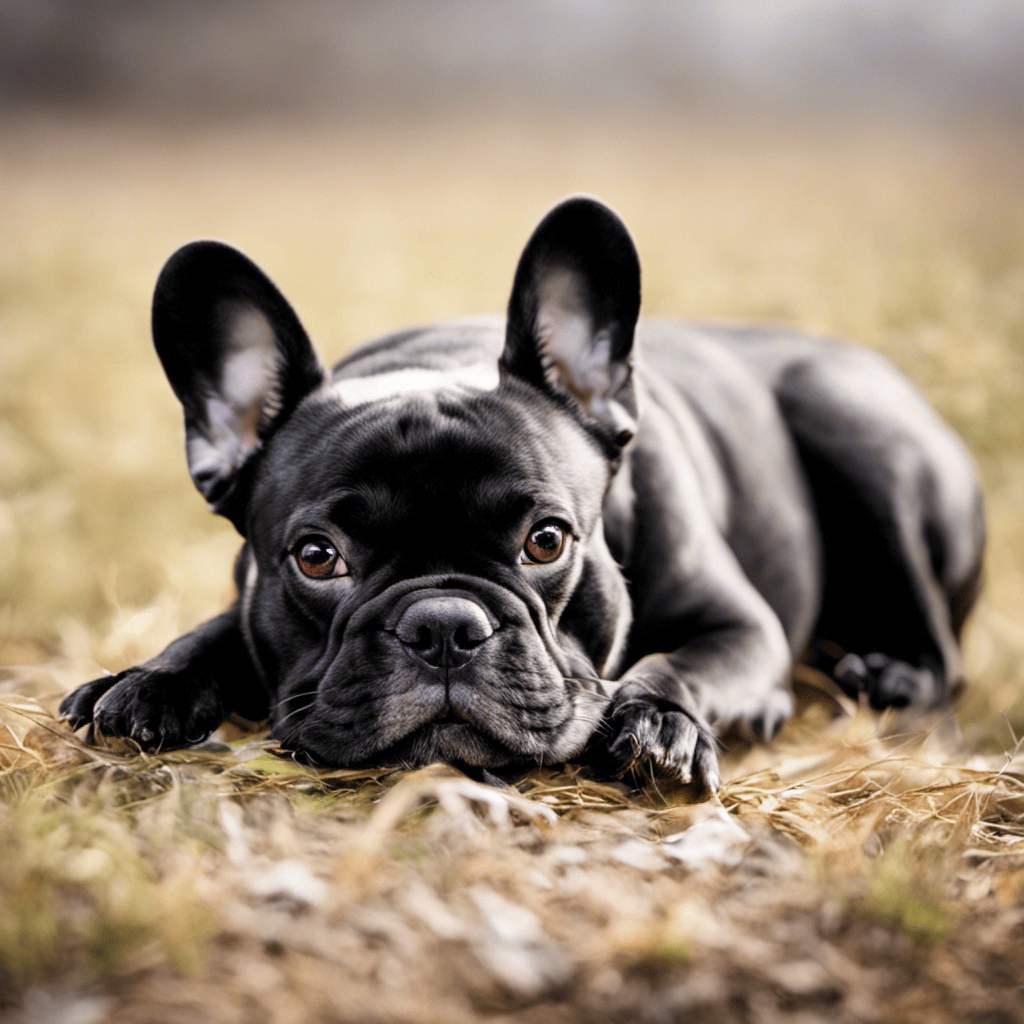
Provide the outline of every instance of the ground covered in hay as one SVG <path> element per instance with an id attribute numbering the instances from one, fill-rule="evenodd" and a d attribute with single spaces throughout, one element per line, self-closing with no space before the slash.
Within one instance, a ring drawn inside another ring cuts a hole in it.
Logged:
<path id="1" fill-rule="evenodd" d="M 720 797 L 701 803 L 652 785 L 640 793 L 589 780 L 574 770 L 532 772 L 505 787 L 478 782 L 439 764 L 415 771 L 314 773 L 276 755 L 268 741 L 247 736 L 157 758 L 85 746 L 28 698 L 3 702 L 6 809 L 0 827 L 3 854 L 0 997 L 22 1022 L 293 1021 L 670 1021 L 1024 1021 L 1024 756 L 972 756 L 964 750 L 950 721 L 904 723 L 871 715 L 834 696 L 813 701 L 770 750 L 754 749 L 731 757 Z"/>
<path id="2" fill-rule="evenodd" d="M 343 124 L 150 125 L 46 116 L 5 119 L 0 313 L 0 1019 L 26 1024 L 424 1021 L 892 1021 L 1024 1022 L 1024 625 L 1024 148 L 1018 126 L 708 122 L 674 113 L 645 120 L 466 118 Z M 276 754 L 260 733 L 229 727 L 202 748 L 157 756 L 86 744 L 52 717 L 60 696 L 86 679 L 151 657 L 177 634 L 224 607 L 237 536 L 205 511 L 185 474 L 179 412 L 148 341 L 148 301 L 159 266 L 180 243 L 218 236 L 250 252 L 293 301 L 329 361 L 366 336 L 406 324 L 503 307 L 518 251 L 538 218 L 560 197 L 583 190 L 610 201 L 633 227 L 644 264 L 645 311 L 698 319 L 789 323 L 874 345 L 904 367 L 970 443 L 986 481 L 990 534 L 987 589 L 967 635 L 968 691 L 956 714 L 937 720 L 878 717 L 848 703 L 820 675 L 798 672 L 802 712 L 770 747 L 728 747 L 723 791 L 711 802 L 653 785 L 638 793 L 566 771 L 538 772 L 495 785 L 436 766 L 413 772 L 311 772 Z"/>

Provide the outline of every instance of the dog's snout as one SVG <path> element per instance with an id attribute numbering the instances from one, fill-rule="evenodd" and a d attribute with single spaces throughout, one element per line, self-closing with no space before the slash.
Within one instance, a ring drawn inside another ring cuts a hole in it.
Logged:
<path id="1" fill-rule="evenodd" d="M 399 639 L 410 653 L 431 667 L 459 667 L 472 659 L 478 647 L 495 632 L 481 606 L 469 599 L 446 595 L 425 597 L 410 604 L 399 619 L 395 632 Z"/>

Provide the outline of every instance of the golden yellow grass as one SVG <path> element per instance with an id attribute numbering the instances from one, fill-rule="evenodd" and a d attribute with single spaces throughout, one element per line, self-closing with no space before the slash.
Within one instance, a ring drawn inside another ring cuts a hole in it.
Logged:
<path id="1" fill-rule="evenodd" d="M 685 117 L 603 122 L 553 115 L 547 121 L 485 120 L 145 129 L 42 118 L 5 123 L 0 185 L 0 663 L 10 666 L 2 680 L 0 804 L 0 999 L 26 1020 L 93 1012 L 95 1020 L 462 1020 L 487 1012 L 528 1020 L 771 1019 L 795 1013 L 838 1020 L 970 1018 L 997 1009 L 1013 1021 L 1024 971 L 1024 775 L 1014 747 L 1024 725 L 1024 179 L 1021 136 L 1002 125 L 930 131 L 882 124 L 712 124 Z M 956 722 L 881 721 L 842 702 L 819 677 L 804 673 L 801 691 L 823 693 L 772 747 L 730 752 L 720 810 L 747 832 L 745 841 L 709 831 L 725 862 L 678 860 L 662 841 L 716 812 L 654 788 L 638 796 L 565 773 L 528 776 L 511 802 L 447 773 L 349 773 L 325 780 L 267 754 L 259 737 L 160 758 L 86 748 L 51 720 L 58 695 L 93 675 L 141 660 L 230 600 L 229 567 L 239 539 L 206 511 L 185 474 L 179 412 L 148 341 L 148 303 L 158 268 L 180 243 L 215 236 L 248 251 L 289 296 L 328 361 L 375 332 L 460 313 L 501 309 L 520 247 L 537 219 L 561 196 L 582 190 L 612 202 L 634 230 L 644 267 L 645 311 L 697 319 L 782 322 L 858 340 L 889 353 L 968 439 L 986 477 L 991 538 L 986 595 L 968 630 L 969 693 Z"/>

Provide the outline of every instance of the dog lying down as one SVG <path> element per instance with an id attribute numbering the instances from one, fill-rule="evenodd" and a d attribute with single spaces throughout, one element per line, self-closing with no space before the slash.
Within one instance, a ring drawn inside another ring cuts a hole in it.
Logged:
<path id="1" fill-rule="evenodd" d="M 377 338 L 325 371 L 291 307 L 267 277 L 240 252 L 214 241 L 189 244 L 170 257 L 156 284 L 152 322 L 156 349 L 184 411 L 188 470 L 213 510 L 229 518 L 245 540 L 236 565 L 237 602 L 142 665 L 83 684 L 60 705 L 66 719 L 155 749 L 199 743 L 231 713 L 269 722 L 279 742 L 316 766 L 418 765 L 435 760 L 490 769 L 585 759 L 611 773 L 640 765 L 713 790 L 719 783 L 716 737 L 735 727 L 769 739 L 792 713 L 791 664 L 817 638 L 848 654 L 828 667 L 846 692 L 865 695 L 874 708 L 940 705 L 961 681 L 960 631 L 978 590 L 985 531 L 976 467 L 962 443 L 904 378 L 879 354 L 785 330 L 708 327 L 661 321 L 638 324 L 641 267 L 630 235 L 613 211 L 591 198 L 570 198 L 553 209 L 533 233 L 517 266 L 506 318 L 457 319 Z"/>

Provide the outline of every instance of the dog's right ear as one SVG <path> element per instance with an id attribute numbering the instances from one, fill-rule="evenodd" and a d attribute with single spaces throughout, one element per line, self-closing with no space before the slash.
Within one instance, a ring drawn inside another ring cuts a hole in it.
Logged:
<path id="1" fill-rule="evenodd" d="M 591 197 L 579 196 L 565 200 L 547 214 L 528 241 L 518 264 L 509 301 L 505 347 L 498 366 L 505 372 L 569 404 L 608 440 L 612 450 L 620 450 L 635 434 L 637 409 L 633 377 L 633 344 L 640 303 L 640 264 L 633 241 L 621 219 L 609 207 Z"/>
<path id="2" fill-rule="evenodd" d="M 255 264 L 237 250 L 218 242 L 202 241 L 184 246 L 169 259 L 158 278 L 153 301 L 152 328 L 156 349 L 172 387 L 184 409 L 187 459 L 193 481 L 215 511 L 229 517 L 240 531 L 244 531 L 244 510 L 238 485 L 244 467 L 301 400 L 327 378 L 294 311 L 273 284 Z"/>

